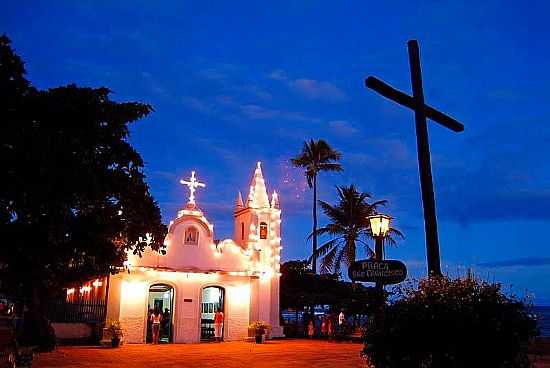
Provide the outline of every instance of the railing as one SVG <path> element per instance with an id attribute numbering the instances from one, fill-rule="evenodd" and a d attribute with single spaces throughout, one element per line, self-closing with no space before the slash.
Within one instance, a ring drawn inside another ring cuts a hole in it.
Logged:
<path id="1" fill-rule="evenodd" d="M 83 301 L 71 303 L 64 300 L 53 300 L 48 302 L 45 308 L 45 315 L 52 322 L 73 322 L 96 323 L 104 322 L 106 307 L 105 301 L 93 301 L 89 302 Z"/>

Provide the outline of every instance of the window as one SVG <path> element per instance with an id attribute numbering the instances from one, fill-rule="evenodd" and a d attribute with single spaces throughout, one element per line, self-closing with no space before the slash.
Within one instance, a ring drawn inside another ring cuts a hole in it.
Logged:
<path id="1" fill-rule="evenodd" d="M 186 228 L 184 236 L 184 244 L 187 245 L 197 245 L 198 243 L 198 239 L 199 233 L 197 228 L 193 226 L 189 226 L 191 227 Z"/>
<path id="2" fill-rule="evenodd" d="M 261 222 L 260 225 L 260 239 L 267 239 L 268 230 L 267 225 L 267 223 L 263 222 Z"/>
<path id="3" fill-rule="evenodd" d="M 241 240 L 244 240 L 245 233 L 245 229 L 243 221 L 241 224 Z"/>

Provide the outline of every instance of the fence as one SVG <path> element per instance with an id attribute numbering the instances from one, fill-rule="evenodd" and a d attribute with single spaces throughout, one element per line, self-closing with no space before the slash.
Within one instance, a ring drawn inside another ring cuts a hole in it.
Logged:
<path id="1" fill-rule="evenodd" d="M 88 301 L 82 301 L 71 303 L 64 300 L 53 300 L 48 302 L 45 308 L 45 316 L 52 322 L 72 322 L 95 323 L 102 323 L 105 319 L 106 305 L 104 300 L 94 301 L 86 302 Z"/>

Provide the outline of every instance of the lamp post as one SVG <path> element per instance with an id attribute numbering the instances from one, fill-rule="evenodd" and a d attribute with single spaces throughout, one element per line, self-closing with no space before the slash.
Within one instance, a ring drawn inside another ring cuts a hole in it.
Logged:
<path id="1" fill-rule="evenodd" d="M 375 260 L 384 260 L 384 255 L 383 242 L 386 235 L 389 230 L 389 228 L 391 217 L 383 214 L 376 214 L 368 217 L 370 224 L 372 234 L 375 239 Z"/>
<path id="2" fill-rule="evenodd" d="M 383 214 L 376 214 L 368 217 L 372 235 L 375 239 L 375 260 L 380 261 L 384 260 L 384 239 L 389 230 L 391 217 Z M 384 287 L 381 282 L 377 282 L 375 287 L 379 298 L 379 302 L 376 315 L 377 322 L 381 324 L 383 317 L 384 293 Z"/>

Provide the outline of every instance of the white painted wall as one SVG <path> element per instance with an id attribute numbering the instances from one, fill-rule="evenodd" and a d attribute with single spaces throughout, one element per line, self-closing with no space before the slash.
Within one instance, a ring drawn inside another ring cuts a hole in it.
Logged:
<path id="1" fill-rule="evenodd" d="M 155 271 L 141 271 L 135 270 L 131 274 L 121 273 L 113 277 L 120 279 L 120 312 L 119 316 L 124 332 L 124 340 L 128 343 L 141 343 L 145 341 L 148 294 L 149 287 L 153 284 L 164 283 L 170 285 L 174 288 L 174 308 L 173 312 L 174 338 L 174 343 L 191 343 L 200 341 L 200 308 L 202 293 L 202 289 L 208 286 L 218 286 L 225 289 L 225 320 L 224 337 L 225 341 L 239 340 L 247 335 L 247 329 L 249 322 L 250 278 L 246 277 L 212 274 L 208 275 Z M 186 303 L 185 299 L 192 300 Z"/>

